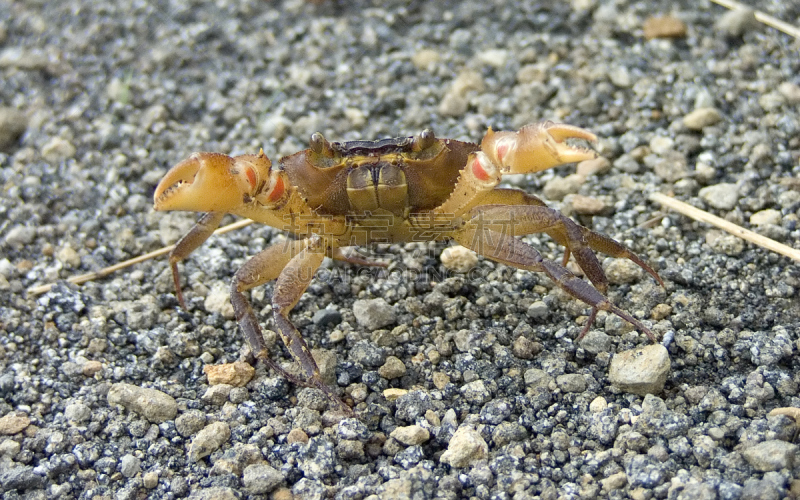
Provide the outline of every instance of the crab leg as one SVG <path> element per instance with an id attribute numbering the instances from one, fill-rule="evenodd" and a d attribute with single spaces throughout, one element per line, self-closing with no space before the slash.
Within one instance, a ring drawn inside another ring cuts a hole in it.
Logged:
<path id="1" fill-rule="evenodd" d="M 186 235 L 179 240 L 169 255 L 169 263 L 172 270 L 174 284 L 177 298 L 180 305 L 185 311 L 187 309 L 180 285 L 180 279 L 177 264 L 184 259 L 207 240 L 210 235 L 218 228 L 224 216 L 224 212 L 210 212 L 203 215 Z"/>
<path id="2" fill-rule="evenodd" d="M 323 391 L 332 400 L 348 413 L 353 412 L 322 379 L 321 375 L 307 345 L 296 328 L 288 319 L 288 314 L 301 297 L 325 257 L 319 236 L 315 236 L 311 238 L 272 245 L 249 260 L 237 272 L 231 284 L 231 300 L 237 320 L 249 345 L 255 356 L 292 382 L 304 386 L 313 386 Z M 274 318 L 278 332 L 286 346 L 303 371 L 306 378 L 302 379 L 288 373 L 268 357 L 268 350 L 254 311 L 242 292 L 277 278 L 272 300 Z"/>
<path id="3" fill-rule="evenodd" d="M 498 262 L 522 269 L 544 273 L 563 290 L 592 307 L 590 319 L 578 338 L 579 341 L 589 330 L 598 309 L 613 313 L 631 324 L 639 331 L 646 334 L 653 342 L 657 342 L 656 337 L 644 324 L 612 303 L 599 291 L 589 283 L 575 276 L 562 266 L 543 258 L 536 249 L 509 234 L 491 229 L 482 224 L 471 223 L 456 233 L 453 238 L 460 244 Z"/>
<path id="4" fill-rule="evenodd" d="M 523 201 L 531 203 L 527 205 L 522 204 L 509 206 L 491 205 L 484 205 L 470 212 L 475 216 L 480 216 L 483 224 L 493 223 L 507 226 L 514 236 L 545 232 L 566 249 L 565 250 L 562 266 L 567 264 L 570 254 L 575 255 L 577 263 L 599 291 L 605 294 L 607 287 L 607 280 L 597 259 L 592 250 L 601 252 L 616 258 L 626 258 L 637 264 L 649 274 L 664 288 L 664 283 L 658 274 L 646 263 L 623 245 L 608 237 L 592 231 L 576 223 L 559 212 L 546 206 L 537 198 L 527 195 Z"/>

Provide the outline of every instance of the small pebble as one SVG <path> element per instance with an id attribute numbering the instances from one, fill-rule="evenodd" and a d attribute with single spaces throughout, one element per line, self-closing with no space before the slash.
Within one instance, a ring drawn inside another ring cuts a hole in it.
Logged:
<path id="1" fill-rule="evenodd" d="M 269 493 L 274 490 L 283 482 L 284 478 L 283 474 L 269 464 L 256 463 L 249 465 L 244 469 L 242 480 L 245 490 L 252 495 L 264 495 Z"/>
<path id="2" fill-rule="evenodd" d="M 745 8 L 737 8 L 729 10 L 720 16 L 715 23 L 715 28 L 723 34 L 729 37 L 734 38 L 741 37 L 744 33 L 757 27 L 759 24 L 755 17 L 755 12 L 753 9 L 744 7 Z"/>
<path id="3" fill-rule="evenodd" d="M 612 339 L 608 334 L 601 330 L 590 330 L 580 342 L 580 346 L 589 353 L 595 355 L 610 351 L 612 347 Z"/>
<path id="4" fill-rule="evenodd" d="M 56 253 L 56 259 L 62 263 L 66 266 L 70 268 L 76 268 L 80 265 L 81 261 L 79 254 L 71 246 L 67 245 L 59 249 Z"/>
<path id="5" fill-rule="evenodd" d="M 298 428 L 294 428 L 288 433 L 287 438 L 287 443 L 291 444 L 294 443 L 301 443 L 306 444 L 309 440 L 309 436 L 302 429 Z"/>
<path id="6" fill-rule="evenodd" d="M 586 177 L 593 175 L 599 175 L 610 171 L 612 165 L 609 159 L 602 156 L 597 157 L 597 158 L 589 160 L 585 160 L 577 164 L 576 169 L 576 173 L 581 176 Z"/>
<path id="7" fill-rule="evenodd" d="M 762 472 L 775 471 L 783 469 L 791 469 L 794 465 L 794 459 L 799 446 L 784 441 L 776 440 L 769 440 L 746 448 L 741 452 L 747 462 L 757 470 Z"/>
<path id="8" fill-rule="evenodd" d="M 441 254 L 440 259 L 443 266 L 452 271 L 459 273 L 467 273 L 473 269 L 478 263 L 478 258 L 475 252 L 460 245 L 444 248 Z"/>
<path id="9" fill-rule="evenodd" d="M 222 422 L 214 422 L 201 430 L 193 439 L 190 446 L 189 457 L 190 461 L 195 462 L 209 455 L 221 447 L 225 442 L 229 440 L 231 434 L 229 424 Z"/>
<path id="10" fill-rule="evenodd" d="M 614 259 L 607 261 L 609 263 L 604 266 L 604 271 L 608 279 L 609 283 L 618 285 L 634 283 L 640 280 L 645 272 L 635 263 L 627 259 Z"/>
<path id="11" fill-rule="evenodd" d="M 396 316 L 394 307 L 390 305 L 381 297 L 376 299 L 358 300 L 353 303 L 352 309 L 358 324 L 368 331 L 373 331 L 390 325 L 396 322 Z"/>
<path id="12" fill-rule="evenodd" d="M 39 50 L 33 50 L 21 47 L 9 47 L 0 52 L 0 68 L 13 68 L 30 71 L 37 70 L 46 70 L 50 64 L 48 56 Z"/>
<path id="13" fill-rule="evenodd" d="M 470 427 L 466 426 L 456 430 L 449 442 L 447 450 L 440 456 L 440 462 L 445 463 L 457 468 L 466 467 L 472 463 L 485 458 L 488 454 L 488 445 L 479 432 Z"/>
<path id="14" fill-rule="evenodd" d="M 683 123 L 688 129 L 696 131 L 701 131 L 706 127 L 714 125 L 720 122 L 722 118 L 718 110 L 710 107 L 697 109 L 684 116 Z"/>
<path id="15" fill-rule="evenodd" d="M 409 391 L 405 389 L 394 388 L 384 389 L 383 394 L 384 398 L 388 401 L 394 401 L 402 396 L 407 395 Z"/>
<path id="16" fill-rule="evenodd" d="M 714 208 L 721 210 L 731 210 L 737 205 L 739 198 L 739 193 L 736 184 L 728 183 L 722 183 L 702 188 L 699 192 L 699 197 L 704 201 Z"/>
<path id="17" fill-rule="evenodd" d="M 18 248 L 31 243 L 34 239 L 36 235 L 36 229 L 33 227 L 17 225 L 12 227 L 6 234 L 5 241 L 8 245 Z"/>
<path id="18" fill-rule="evenodd" d="M 141 461 L 136 457 L 129 454 L 125 454 L 120 460 L 119 468 L 120 472 L 124 477 L 129 478 L 133 477 L 140 472 L 141 468 Z"/>
<path id="19" fill-rule="evenodd" d="M 448 91 L 443 97 L 438 107 L 438 112 L 444 116 L 456 117 L 464 115 L 468 108 L 468 100 L 464 97 Z"/>
<path id="20" fill-rule="evenodd" d="M 800 104 L 800 85 L 787 81 L 782 83 L 778 85 L 778 92 L 783 96 L 787 103 L 791 105 L 795 105 Z"/>
<path id="21" fill-rule="evenodd" d="M 327 308 L 317 310 L 312 317 L 313 323 L 318 326 L 323 327 L 330 325 L 338 325 L 342 320 L 342 314 L 338 310 Z"/>
<path id="22" fill-rule="evenodd" d="M 206 425 L 206 417 L 204 413 L 198 410 L 189 410 L 179 415 L 175 420 L 175 424 L 178 434 L 184 437 L 188 437 L 197 433 Z"/>
<path id="23" fill-rule="evenodd" d="M 210 289 L 204 300 L 204 308 L 208 311 L 214 313 L 218 313 L 227 319 L 234 319 L 235 315 L 230 299 L 230 288 L 225 283 L 217 282 Z"/>
<path id="24" fill-rule="evenodd" d="M 421 49 L 412 56 L 411 60 L 413 64 L 418 70 L 431 71 L 439 62 L 441 57 L 438 51 L 430 49 Z"/>
<path id="25" fill-rule="evenodd" d="M 657 344 L 618 353 L 613 356 L 609 368 L 609 380 L 621 390 L 642 396 L 649 394 L 656 394 L 662 391 L 670 371 L 671 365 L 668 352 L 664 346 Z"/>
<path id="26" fill-rule="evenodd" d="M 643 27 L 645 38 L 649 40 L 656 38 L 684 38 L 687 34 L 687 28 L 685 23 L 676 17 L 667 15 L 667 16 L 650 17 L 645 20 Z"/>
<path id="27" fill-rule="evenodd" d="M 767 209 L 755 213 L 751 216 L 749 220 L 750 224 L 757 225 L 763 225 L 768 224 L 779 225 L 781 221 L 782 216 L 780 211 L 772 209 Z"/>
<path id="28" fill-rule="evenodd" d="M 398 427 L 395 430 L 391 432 L 390 436 L 405 445 L 410 446 L 420 445 L 428 440 L 430 437 L 429 431 L 424 428 L 417 425 L 410 425 L 412 426 Z"/>
<path id="29" fill-rule="evenodd" d="M 71 403 L 66 406 L 64 411 L 64 415 L 70 423 L 80 425 L 90 420 L 92 415 L 91 409 L 88 405 L 78 402 Z"/>
<path id="30" fill-rule="evenodd" d="M 0 418 L 0 435 L 11 435 L 16 434 L 22 431 L 30 425 L 30 418 L 25 413 L 19 412 L 13 412 L 7 414 Z"/>
<path id="31" fill-rule="evenodd" d="M 589 410 L 593 413 L 599 413 L 605 410 L 608 406 L 606 399 L 601 396 L 594 398 L 589 405 Z"/>
<path id="32" fill-rule="evenodd" d="M 612 83 L 618 87 L 625 88 L 632 86 L 632 78 L 628 69 L 626 66 L 619 65 L 615 65 L 610 68 L 608 75 Z"/>
<path id="33" fill-rule="evenodd" d="M 531 303 L 526 310 L 526 315 L 532 319 L 541 320 L 545 320 L 550 313 L 550 309 L 544 301 L 538 300 Z"/>
<path id="34" fill-rule="evenodd" d="M 26 131 L 28 124 L 28 119 L 26 114 L 19 110 L 10 107 L 0 106 L 0 151 L 7 152 L 14 146 L 22 135 Z"/>
<path id="35" fill-rule="evenodd" d="M 406 366 L 400 359 L 394 356 L 388 356 L 383 366 L 378 369 L 378 373 L 383 377 L 390 380 L 401 377 L 406 374 Z"/>
<path id="36" fill-rule="evenodd" d="M 565 202 L 569 204 L 575 213 L 581 215 L 598 215 L 608 211 L 610 207 L 602 200 L 595 198 L 578 194 L 572 194 L 565 197 Z"/>
<path id="37" fill-rule="evenodd" d="M 600 481 L 602 486 L 603 491 L 607 492 L 609 491 L 618 490 L 624 487 L 627 483 L 627 475 L 623 472 L 618 472 Z"/>
<path id="38" fill-rule="evenodd" d="M 586 389 L 586 380 L 581 374 L 564 374 L 556 377 L 556 383 L 561 390 L 566 393 L 583 393 Z"/>
<path id="39" fill-rule="evenodd" d="M 128 410 L 143 416 L 153 423 L 160 423 L 174 418 L 177 413 L 177 404 L 174 398 L 163 392 L 153 389 L 144 388 L 130 384 L 122 383 L 112 384 L 108 392 L 107 398 L 109 403 L 123 406 Z"/>
<path id="40" fill-rule="evenodd" d="M 255 376 L 255 369 L 249 363 L 238 361 L 237 362 L 218 365 L 207 365 L 203 366 L 203 370 L 207 377 L 210 385 L 226 384 L 235 387 L 243 387 Z"/>
<path id="41" fill-rule="evenodd" d="M 550 383 L 554 379 L 543 370 L 536 368 L 530 368 L 524 372 L 523 377 L 525 384 L 533 388 L 541 387 L 542 388 L 548 388 Z"/>
<path id="42" fill-rule="evenodd" d="M 480 73 L 474 70 L 463 70 L 453 82 L 448 93 L 460 97 L 465 97 L 470 92 L 483 92 L 485 85 L 482 77 Z"/>
<path id="43" fill-rule="evenodd" d="M 142 481 L 145 488 L 149 489 L 153 489 L 158 486 L 159 474 L 156 472 L 146 472 L 143 476 Z"/>
<path id="44" fill-rule="evenodd" d="M 233 387 L 227 384 L 219 384 L 208 387 L 208 388 L 201 398 L 201 400 L 211 405 L 220 406 L 227 402 L 230 393 Z"/>
<path id="45" fill-rule="evenodd" d="M 545 185 L 543 189 L 543 193 L 546 198 L 550 200 L 559 201 L 563 199 L 566 195 L 577 193 L 581 186 L 585 182 L 585 178 L 577 174 L 572 174 L 565 177 L 555 177 L 549 180 Z"/>
<path id="46" fill-rule="evenodd" d="M 102 363 L 98 361 L 91 360 L 84 363 L 81 369 L 81 372 L 84 376 L 91 377 L 102 370 Z"/>
<path id="47" fill-rule="evenodd" d="M 663 136 L 654 136 L 649 143 L 650 148 L 652 152 L 658 155 L 663 155 L 672 151 L 675 147 L 675 142 L 672 138 Z"/>
<path id="48" fill-rule="evenodd" d="M 54 137 L 42 147 L 41 153 L 43 158 L 48 162 L 55 163 L 74 157 L 77 149 L 68 141 L 59 137 Z"/>
<path id="49" fill-rule="evenodd" d="M 510 54 L 508 50 L 500 49 L 490 49 L 479 53 L 476 56 L 476 60 L 480 62 L 495 68 L 501 68 L 505 67 L 509 58 Z"/>

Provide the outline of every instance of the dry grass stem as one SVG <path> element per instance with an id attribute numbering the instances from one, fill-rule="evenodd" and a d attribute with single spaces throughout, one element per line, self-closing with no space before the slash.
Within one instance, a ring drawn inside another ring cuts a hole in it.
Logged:
<path id="1" fill-rule="evenodd" d="M 75 284 L 80 284 L 97 279 L 101 278 L 119 270 L 133 265 L 142 262 L 167 254 L 173 249 L 175 245 L 170 245 L 154 251 L 102 269 L 97 271 L 71 277 L 65 281 Z M 222 234 L 242 228 L 254 222 L 249 219 L 245 219 L 225 226 L 218 229 L 213 233 L 216 235 Z M 29 295 L 33 296 L 48 292 L 54 285 L 53 283 L 30 288 L 27 292 Z"/>
<path id="2" fill-rule="evenodd" d="M 757 21 L 796 38 L 800 39 L 800 28 L 794 26 L 769 15 L 763 12 L 755 10 L 754 12 L 754 16 Z M 740 9 L 749 9 L 750 7 L 734 0 L 711 0 L 712 2 L 731 10 Z"/>
<path id="3" fill-rule="evenodd" d="M 708 223 L 733 235 L 767 249 L 788 257 L 796 261 L 800 262 L 800 250 L 795 249 L 737 225 L 699 209 L 693 206 L 660 193 L 652 193 L 649 197 L 650 200 L 658 203 L 695 220 L 702 222 Z"/>

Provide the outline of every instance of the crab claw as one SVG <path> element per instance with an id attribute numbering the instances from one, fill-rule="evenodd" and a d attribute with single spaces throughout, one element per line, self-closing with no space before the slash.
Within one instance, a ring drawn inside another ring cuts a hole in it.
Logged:
<path id="1" fill-rule="evenodd" d="M 580 139 L 596 143 L 597 137 L 587 130 L 574 126 L 547 121 L 525 126 L 517 132 L 494 132 L 490 128 L 482 140 L 481 148 L 500 169 L 504 173 L 533 173 L 564 164 L 593 159 L 597 156 L 595 152 L 589 149 L 569 145 L 565 141 L 569 139 Z"/>
<path id="2" fill-rule="evenodd" d="M 157 185 L 154 195 L 154 209 L 162 211 L 169 210 L 177 210 L 207 212 L 229 212 L 250 201 L 264 186 L 270 179 L 271 162 L 262 151 L 257 155 L 244 155 L 232 157 L 223 154 L 202 152 L 193 154 L 173 167 Z"/>

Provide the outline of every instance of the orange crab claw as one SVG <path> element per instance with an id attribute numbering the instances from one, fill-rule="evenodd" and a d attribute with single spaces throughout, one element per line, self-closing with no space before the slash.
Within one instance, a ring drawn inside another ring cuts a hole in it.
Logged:
<path id="1" fill-rule="evenodd" d="M 244 155 L 232 157 L 223 154 L 202 152 L 193 154 L 173 167 L 157 185 L 154 195 L 154 209 L 162 211 L 171 210 L 210 212 L 227 212 L 235 209 L 248 201 L 258 194 L 270 177 L 271 162 L 262 151 L 257 155 Z"/>
<path id="2" fill-rule="evenodd" d="M 589 149 L 573 146 L 563 142 L 569 139 L 579 139 L 596 143 L 597 137 L 588 131 L 578 127 L 548 121 L 525 126 L 517 132 L 495 132 L 489 129 L 482 141 L 481 148 L 504 173 L 532 173 L 548 169 L 559 165 L 593 159 L 597 156 L 595 152 Z"/>

